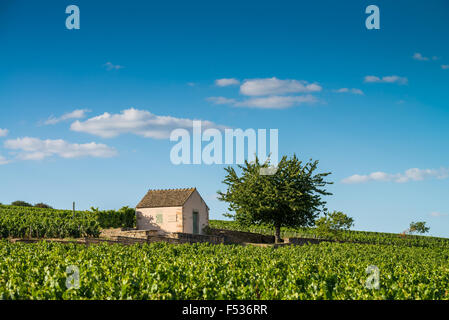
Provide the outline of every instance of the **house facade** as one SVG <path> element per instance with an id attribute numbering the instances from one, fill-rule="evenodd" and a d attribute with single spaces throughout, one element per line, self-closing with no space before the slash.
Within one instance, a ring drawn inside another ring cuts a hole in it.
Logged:
<path id="1" fill-rule="evenodd" d="M 209 225 L 209 208 L 198 192 L 196 188 L 190 188 L 186 189 L 149 190 L 136 207 L 136 213 L 137 229 L 142 230 L 154 230 L 161 234 L 176 232 L 195 234 L 204 234 L 204 228 Z"/>

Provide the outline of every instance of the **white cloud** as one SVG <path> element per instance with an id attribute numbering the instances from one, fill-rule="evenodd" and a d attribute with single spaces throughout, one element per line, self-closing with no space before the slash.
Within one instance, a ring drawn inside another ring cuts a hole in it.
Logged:
<path id="1" fill-rule="evenodd" d="M 441 68 L 445 70 L 449 69 L 449 65 L 441 65 Z"/>
<path id="2" fill-rule="evenodd" d="M 44 122 L 44 124 L 49 125 L 57 124 L 58 123 L 66 120 L 75 119 L 80 119 L 85 117 L 87 112 L 91 111 L 87 109 L 78 109 L 71 112 L 63 114 L 61 117 L 57 117 L 51 116 Z"/>
<path id="3" fill-rule="evenodd" d="M 117 70 L 122 69 L 125 67 L 120 65 L 115 65 L 110 62 L 106 62 L 104 65 L 104 66 L 108 71 L 113 70 Z"/>
<path id="4" fill-rule="evenodd" d="M 412 168 L 405 171 L 404 173 L 390 174 L 383 172 L 376 172 L 366 175 L 360 175 L 356 174 L 346 178 L 342 180 L 343 183 L 350 184 L 362 183 L 372 181 L 390 181 L 398 183 L 403 183 L 411 181 L 420 181 L 431 178 L 442 179 L 447 179 L 449 176 L 449 168 L 431 169 L 424 169 Z"/>
<path id="5" fill-rule="evenodd" d="M 287 94 L 302 92 L 317 92 L 323 90 L 318 84 L 297 80 L 282 80 L 275 77 L 269 78 L 248 79 L 243 82 L 240 87 L 240 93 L 249 98 L 240 99 L 228 98 L 220 96 L 207 98 L 206 100 L 219 105 L 225 104 L 237 107 L 242 107 L 268 109 L 282 109 L 287 108 L 305 103 L 313 103 L 317 101 L 315 97 L 309 94 L 300 96 L 296 95 L 289 95 Z M 240 83 L 235 79 L 218 79 L 215 84 L 223 86 Z M 360 94 L 361 90 L 353 89 L 355 93 Z"/>
<path id="6" fill-rule="evenodd" d="M 42 140 L 38 138 L 24 137 L 5 141 L 4 146 L 5 148 L 13 150 L 18 150 L 17 157 L 18 160 L 40 160 L 55 155 L 64 158 L 93 157 L 98 158 L 112 157 L 117 155 L 117 151 L 113 148 L 109 147 L 104 144 L 98 144 L 93 142 L 82 144 L 70 143 L 61 139 L 55 140 L 48 139 L 46 140 Z"/>
<path id="7" fill-rule="evenodd" d="M 315 97 L 311 95 L 305 95 L 301 96 L 279 96 L 257 97 L 241 100 L 231 99 L 223 97 L 210 97 L 206 99 L 215 104 L 219 105 L 224 104 L 231 105 L 237 107 L 259 108 L 262 109 L 283 109 L 298 105 L 305 103 L 313 103 L 317 101 Z"/>
<path id="8" fill-rule="evenodd" d="M 118 114 L 105 113 L 82 122 L 78 120 L 71 124 L 71 130 L 75 131 L 88 133 L 105 138 L 111 138 L 123 134 L 130 133 L 148 138 L 161 139 L 168 139 L 172 130 L 179 128 L 192 129 L 193 124 L 193 120 L 168 116 L 159 116 L 145 110 L 140 110 L 131 108 L 122 111 Z M 217 125 L 210 121 L 202 121 L 202 128 L 213 128 L 224 129 L 225 126 Z"/>
<path id="9" fill-rule="evenodd" d="M 224 79 L 219 79 L 215 80 L 215 85 L 221 87 L 223 87 L 235 85 L 239 85 L 240 83 L 241 82 L 237 79 L 233 78 L 222 78 Z"/>
<path id="10" fill-rule="evenodd" d="M 218 97 L 210 97 L 206 98 L 206 100 L 215 104 L 222 105 L 220 104 L 225 104 L 234 105 L 237 101 L 234 99 L 227 98 L 225 97 L 220 96 Z"/>
<path id="11" fill-rule="evenodd" d="M 424 57 L 421 53 L 416 53 L 413 55 L 413 59 L 421 61 L 428 61 L 429 59 L 428 57 Z"/>
<path id="12" fill-rule="evenodd" d="M 4 137 L 8 135 L 9 131 L 8 129 L 4 129 L 0 128 L 0 137 Z"/>
<path id="13" fill-rule="evenodd" d="M 435 212 L 431 212 L 430 215 L 430 216 L 435 217 L 441 217 L 448 216 L 448 214 L 446 213 Z"/>
<path id="14" fill-rule="evenodd" d="M 333 90 L 333 91 L 337 93 L 350 93 L 359 95 L 363 95 L 364 94 L 362 90 L 355 88 L 350 89 L 348 88 L 339 88 L 341 89 Z"/>
<path id="15" fill-rule="evenodd" d="M 359 89 L 356 88 L 352 88 L 354 89 L 351 89 L 351 93 L 360 95 L 364 95 L 363 91 Z"/>
<path id="16" fill-rule="evenodd" d="M 350 184 L 363 183 L 368 181 L 369 179 L 369 177 L 365 175 L 360 175 L 356 174 L 342 180 L 342 182 L 346 184 Z"/>
<path id="17" fill-rule="evenodd" d="M 305 103 L 313 103 L 317 101 L 315 97 L 311 95 L 306 95 L 302 96 L 272 96 L 264 97 L 252 98 L 237 102 L 234 105 L 238 107 L 261 108 L 262 109 L 282 109 L 287 108 Z"/>
<path id="18" fill-rule="evenodd" d="M 303 93 L 308 92 L 317 92 L 322 90 L 322 87 L 314 83 L 310 84 L 306 81 L 292 80 L 282 80 L 275 77 L 270 78 L 252 79 L 245 80 L 240 87 L 240 93 L 244 95 L 251 96 L 278 95 L 301 92 Z"/>
<path id="19" fill-rule="evenodd" d="M 364 82 L 369 83 L 391 83 L 406 84 L 408 83 L 408 79 L 406 77 L 402 77 L 394 75 L 390 76 L 385 76 L 381 78 L 380 77 L 369 75 L 371 76 L 365 76 L 364 81 Z"/>
<path id="20" fill-rule="evenodd" d="M 365 82 L 378 82 L 382 80 L 379 77 L 375 76 L 365 76 L 364 81 Z"/>

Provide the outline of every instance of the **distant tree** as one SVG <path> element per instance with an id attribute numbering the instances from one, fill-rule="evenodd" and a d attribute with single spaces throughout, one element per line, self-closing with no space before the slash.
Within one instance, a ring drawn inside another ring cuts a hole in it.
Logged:
<path id="1" fill-rule="evenodd" d="M 281 242 L 280 233 L 281 227 L 302 227 L 313 226 L 315 220 L 319 213 L 326 210 L 324 207 L 325 203 L 321 197 L 325 195 L 332 195 L 323 188 L 328 184 L 332 184 L 323 179 L 331 173 L 315 173 L 319 161 L 311 161 L 303 164 L 295 155 L 289 159 L 285 155 L 277 166 L 277 170 L 270 175 L 261 175 L 261 169 L 271 168 L 268 162 L 261 164 L 256 156 L 253 162 L 245 161 L 244 165 L 237 166 L 242 171 L 239 176 L 233 167 L 224 168 L 227 173 L 223 182 L 227 187 L 226 192 L 218 191 L 219 200 L 227 202 L 230 210 L 236 213 L 226 215 L 232 217 L 242 226 L 266 224 L 273 227 L 275 231 L 275 242 Z"/>
<path id="2" fill-rule="evenodd" d="M 317 234 L 323 237 L 327 237 L 331 236 L 337 237 L 342 231 L 349 230 L 354 224 L 354 219 L 339 211 L 334 211 L 331 213 L 327 213 L 322 217 L 315 221 L 316 229 Z"/>
<path id="3" fill-rule="evenodd" d="M 34 205 L 34 207 L 41 208 L 53 209 L 52 207 L 44 203 L 38 203 Z"/>
<path id="4" fill-rule="evenodd" d="M 411 222 L 409 228 L 409 233 L 417 233 L 424 234 L 428 232 L 429 232 L 430 228 L 425 226 L 426 222 Z"/>
<path id="5" fill-rule="evenodd" d="M 32 205 L 24 201 L 18 200 L 11 203 L 12 206 L 16 206 L 29 207 L 32 207 Z"/>

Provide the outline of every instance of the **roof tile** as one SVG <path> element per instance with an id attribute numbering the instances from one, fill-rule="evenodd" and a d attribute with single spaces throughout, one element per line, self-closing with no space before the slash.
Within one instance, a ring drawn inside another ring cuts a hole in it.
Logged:
<path id="1" fill-rule="evenodd" d="M 144 208 L 165 207 L 169 207 L 182 206 L 196 189 L 197 188 L 186 188 L 184 189 L 173 189 L 153 190 L 149 190 L 143 198 L 135 208 Z"/>

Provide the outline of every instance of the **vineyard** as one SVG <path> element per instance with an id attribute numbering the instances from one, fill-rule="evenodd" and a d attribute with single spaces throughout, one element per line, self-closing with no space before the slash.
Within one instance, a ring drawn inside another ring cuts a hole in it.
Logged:
<path id="1" fill-rule="evenodd" d="M 89 211 L 76 211 L 29 207 L 24 207 L 5 205 L 0 205 L 0 238 L 14 237 L 19 238 L 65 238 L 98 237 L 102 228 L 135 228 L 135 212 L 133 208 L 124 207 L 118 210 L 107 210 L 103 211 L 93 208 Z M 449 239 L 423 236 L 409 235 L 405 236 L 397 234 L 359 231 L 344 231 L 325 239 L 360 243 L 396 245 L 449 248 Z M 272 236 L 275 230 L 268 226 L 260 226 L 242 227 L 233 221 L 215 220 L 209 220 L 211 228 L 258 233 Z M 321 238 L 313 228 L 281 228 L 281 237 Z"/>
<path id="2" fill-rule="evenodd" d="M 41 242 L 36 244 L 12 243 L 2 240 L 0 244 L 0 299 L 449 299 L 449 249 L 437 248 L 418 248 L 340 243 L 327 243 L 274 249 L 246 246 L 198 244 L 190 245 L 177 245 L 161 243 L 126 246 L 105 244 L 90 246 Z M 378 287 L 367 286 L 376 274 L 367 273 L 367 266 L 378 268 Z M 67 279 L 75 283 L 71 278 L 74 267 L 79 271 L 78 286 L 67 287 Z"/>
<path id="3" fill-rule="evenodd" d="M 342 231 L 332 237 L 326 237 L 326 239 L 371 244 L 398 245 L 428 247 L 438 247 L 449 248 L 449 239 L 425 236 L 411 235 L 403 235 L 397 234 L 376 232 L 356 231 L 349 230 L 351 231 Z M 258 233 L 268 235 L 274 235 L 274 231 L 272 227 L 266 226 L 258 226 L 242 227 L 233 221 L 215 220 L 210 220 L 209 222 L 211 228 L 239 231 Z M 281 237 L 320 238 L 314 228 L 281 228 Z"/>
<path id="4" fill-rule="evenodd" d="M 0 241 L 0 299 L 440 299 L 449 300 L 449 239 L 418 236 L 402 237 L 396 234 L 353 231 L 345 231 L 334 237 L 348 243 L 328 242 L 311 245 L 281 247 L 277 248 L 230 245 L 153 243 L 128 245 L 114 244 L 97 244 L 88 246 L 81 244 L 48 242 L 30 243 L 11 242 L 5 239 Z M 89 211 L 75 211 L 0 205 L 0 237 L 39 238 L 98 237 L 102 228 L 135 227 L 135 209 L 125 207 L 119 210 L 102 211 L 93 208 Z M 273 235 L 273 229 L 265 226 L 242 227 L 231 221 L 210 220 L 211 228 L 245 231 Z M 318 238 L 313 228 L 303 229 L 293 229 L 283 228 L 282 237 Z M 74 279 L 79 282 L 77 286 L 67 286 L 67 281 L 73 278 L 73 271 L 79 272 Z"/>
<path id="5" fill-rule="evenodd" d="M 21 238 L 28 237 L 37 238 L 98 237 L 100 233 L 100 228 L 121 227 L 133 227 L 135 223 L 135 213 L 134 209 L 125 207 L 117 211 L 112 210 L 108 211 L 102 211 L 95 209 L 91 211 L 77 211 L 63 210 L 29 207 L 23 207 L 0 205 L 0 238 L 15 237 Z"/>

